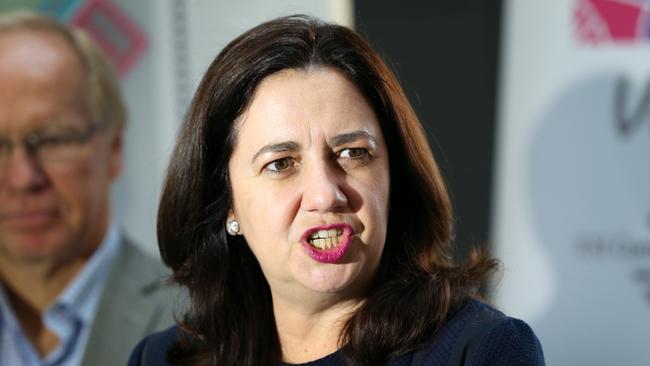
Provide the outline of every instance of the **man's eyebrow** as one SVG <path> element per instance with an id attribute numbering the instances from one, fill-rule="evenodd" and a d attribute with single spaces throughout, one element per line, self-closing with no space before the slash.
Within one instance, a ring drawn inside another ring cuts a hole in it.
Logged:
<path id="1" fill-rule="evenodd" d="M 300 149 L 300 144 L 296 142 L 292 141 L 285 141 L 287 142 L 275 143 L 269 144 L 264 146 L 259 150 L 255 154 L 250 162 L 254 162 L 261 154 L 272 152 L 273 153 L 292 152 Z"/>
<path id="2" fill-rule="evenodd" d="M 330 139 L 330 146 L 334 147 L 346 144 L 357 141 L 363 139 L 369 140 L 372 145 L 376 145 L 376 138 L 372 135 L 365 131 L 360 130 L 338 135 Z"/>
<path id="3" fill-rule="evenodd" d="M 82 121 L 60 120 L 50 120 L 46 123 L 32 126 L 27 134 L 40 134 L 74 132 L 80 132 L 92 127 L 92 123 Z"/>

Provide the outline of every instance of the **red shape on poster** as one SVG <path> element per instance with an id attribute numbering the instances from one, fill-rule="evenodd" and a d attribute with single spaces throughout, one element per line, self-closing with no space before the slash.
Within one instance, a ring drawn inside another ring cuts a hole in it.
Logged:
<path id="1" fill-rule="evenodd" d="M 71 18 L 70 23 L 86 31 L 98 44 L 113 62 L 120 76 L 124 77 L 136 63 L 148 46 L 146 35 L 116 4 L 109 0 L 90 0 L 84 3 Z"/>
<path id="2" fill-rule="evenodd" d="M 622 41 L 634 41 L 637 37 L 637 31 L 639 19 L 642 15 L 640 5 L 608 0 L 591 0 L 592 5 L 595 7 L 607 24 L 611 35 L 612 39 Z"/>
<path id="3" fill-rule="evenodd" d="M 639 0 L 578 0 L 574 13 L 574 18 L 577 28 L 577 33 L 580 40 L 587 43 L 629 43 L 643 41 L 647 41 L 646 28 L 650 15 L 643 2 Z"/>

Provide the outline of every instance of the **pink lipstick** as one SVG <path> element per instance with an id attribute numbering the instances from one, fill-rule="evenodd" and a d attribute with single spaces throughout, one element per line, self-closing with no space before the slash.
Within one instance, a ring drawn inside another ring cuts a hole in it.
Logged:
<path id="1" fill-rule="evenodd" d="M 323 225 L 310 228 L 305 231 L 301 238 L 301 243 L 310 257 L 315 260 L 322 263 L 334 263 L 341 259 L 347 251 L 352 239 L 353 230 L 350 225 L 341 223 L 335 224 Z"/>

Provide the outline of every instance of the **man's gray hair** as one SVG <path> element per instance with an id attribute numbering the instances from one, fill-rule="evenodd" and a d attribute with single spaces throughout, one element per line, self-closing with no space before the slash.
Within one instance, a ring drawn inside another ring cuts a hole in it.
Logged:
<path id="1" fill-rule="evenodd" d="M 0 13 L 0 34 L 15 31 L 28 31 L 41 32 L 61 37 L 78 56 L 85 69 L 90 89 L 90 107 L 93 120 L 92 123 L 104 125 L 115 125 L 121 128 L 126 122 L 126 108 L 124 104 L 119 81 L 113 68 L 105 55 L 84 31 L 69 26 L 47 16 L 23 10 Z"/>

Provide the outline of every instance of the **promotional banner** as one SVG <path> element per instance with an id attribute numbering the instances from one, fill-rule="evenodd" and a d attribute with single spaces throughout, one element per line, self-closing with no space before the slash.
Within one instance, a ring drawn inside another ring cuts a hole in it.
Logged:
<path id="1" fill-rule="evenodd" d="M 650 365 L 650 169 L 650 2 L 641 0 L 556 0 L 541 2 L 505 1 L 504 38 L 501 71 L 496 191 L 493 238 L 499 256 L 504 263 L 504 274 L 495 291 L 497 305 L 509 313 L 527 320 L 539 335 L 549 365 Z"/>

